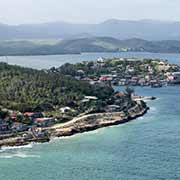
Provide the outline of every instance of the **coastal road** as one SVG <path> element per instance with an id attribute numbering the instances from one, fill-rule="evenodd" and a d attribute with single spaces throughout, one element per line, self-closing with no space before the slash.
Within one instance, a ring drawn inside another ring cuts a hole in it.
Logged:
<path id="1" fill-rule="evenodd" d="M 121 112 L 117 112 L 115 113 L 99 113 L 89 114 L 78 117 L 76 117 L 69 121 L 65 123 L 60 123 L 55 125 L 51 127 L 45 128 L 48 129 L 53 129 L 64 128 L 68 127 L 68 126 L 73 124 L 77 122 L 90 117 L 99 116 L 106 117 L 110 117 L 114 115 L 121 117 L 123 116 L 123 113 Z"/>

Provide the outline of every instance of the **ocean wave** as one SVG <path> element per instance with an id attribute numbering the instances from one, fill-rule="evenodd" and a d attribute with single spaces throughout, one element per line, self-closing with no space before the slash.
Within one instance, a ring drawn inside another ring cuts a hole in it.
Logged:
<path id="1" fill-rule="evenodd" d="M 142 117 L 137 118 L 140 120 L 144 120 L 146 118 Z"/>
<path id="2" fill-rule="evenodd" d="M 13 154 L 4 154 L 0 155 L 0 159 L 4 159 L 19 158 L 40 158 L 40 156 L 38 155 L 33 155 L 27 154 L 20 152 Z"/>
<path id="3" fill-rule="evenodd" d="M 88 134 L 86 135 L 90 134 L 88 135 L 95 134 L 99 134 L 101 130 L 102 132 L 103 128 L 98 129 L 94 130 L 81 133 L 79 133 L 69 136 L 54 137 L 52 137 L 50 142 L 47 143 L 51 143 L 62 140 L 73 140 L 78 138 L 84 136 L 84 134 Z"/>
<path id="4" fill-rule="evenodd" d="M 9 150 L 23 149 L 27 149 L 28 147 L 28 149 L 33 147 L 33 144 L 32 143 L 27 145 L 21 146 L 11 146 L 13 147 L 9 146 L 5 146 L 1 147 L 0 152 L 3 152 Z"/>
<path id="5" fill-rule="evenodd" d="M 153 112 L 157 112 L 157 108 L 153 106 L 154 107 L 150 107 L 150 111 Z"/>

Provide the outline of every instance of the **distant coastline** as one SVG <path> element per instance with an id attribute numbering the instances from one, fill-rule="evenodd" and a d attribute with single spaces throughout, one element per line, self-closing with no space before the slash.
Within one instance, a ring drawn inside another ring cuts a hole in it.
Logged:
<path id="1" fill-rule="evenodd" d="M 124 40 L 120 40 L 115 38 L 109 37 L 91 37 L 87 38 L 65 39 L 60 41 L 53 44 L 51 42 L 41 43 L 37 43 L 38 40 L 32 40 L 28 39 L 24 40 L 19 39 L 15 40 L 0 40 L 0 56 L 13 56 L 48 55 L 61 55 L 70 54 L 93 53 L 106 53 L 134 52 L 141 52 L 164 53 L 180 53 L 180 41 L 171 40 L 155 41 L 150 41 L 142 39 L 135 38 Z"/>
<path id="2" fill-rule="evenodd" d="M 159 52 L 143 51 L 125 51 L 127 52 L 121 51 L 111 51 L 103 52 L 105 51 L 99 52 L 93 51 L 95 52 L 89 52 L 73 53 L 63 53 L 47 54 L 17 54 L 5 55 L 1 55 L 0 53 L 0 57 L 6 57 L 4 56 L 11 57 L 29 57 L 33 56 L 31 57 L 38 56 L 59 56 L 63 55 L 61 56 L 66 55 L 77 55 L 88 54 L 86 53 L 91 54 L 98 53 L 100 54 L 107 53 L 111 54 L 109 53 L 146 53 L 161 54 L 180 54 L 180 52 L 176 53 L 178 52 Z"/>

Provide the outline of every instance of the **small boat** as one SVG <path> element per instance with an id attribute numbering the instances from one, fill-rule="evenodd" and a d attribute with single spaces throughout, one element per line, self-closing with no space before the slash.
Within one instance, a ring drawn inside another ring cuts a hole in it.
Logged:
<path id="1" fill-rule="evenodd" d="M 162 86 L 162 84 L 158 83 L 154 83 L 156 84 L 152 84 L 151 87 L 152 88 L 161 88 Z"/>

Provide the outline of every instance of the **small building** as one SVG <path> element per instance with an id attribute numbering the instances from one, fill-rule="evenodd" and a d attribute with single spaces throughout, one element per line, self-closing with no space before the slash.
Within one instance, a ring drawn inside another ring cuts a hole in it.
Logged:
<path id="1" fill-rule="evenodd" d="M 113 79 L 114 78 L 110 77 L 103 76 L 98 79 L 101 81 L 112 81 Z"/>
<path id="2" fill-rule="evenodd" d="M 126 84 L 127 80 L 125 79 L 120 79 L 118 84 L 121 86 L 127 85 Z"/>
<path id="3" fill-rule="evenodd" d="M 160 61 L 158 65 L 158 70 L 162 71 L 166 71 L 170 68 L 170 64 L 168 64 L 168 63 L 164 61 Z"/>
<path id="4" fill-rule="evenodd" d="M 131 73 L 134 72 L 134 68 L 132 67 L 128 67 L 127 71 Z"/>
<path id="5" fill-rule="evenodd" d="M 15 131 L 18 131 L 19 132 L 28 130 L 28 126 L 22 123 L 18 122 L 13 122 L 12 125 L 11 129 Z"/>
<path id="6" fill-rule="evenodd" d="M 8 118 L 14 121 L 16 120 L 16 116 L 12 115 L 14 116 L 11 116 Z"/>
<path id="7" fill-rule="evenodd" d="M 80 69 L 76 71 L 79 73 L 82 74 L 86 73 L 83 71 L 85 70 Z"/>
<path id="8" fill-rule="evenodd" d="M 171 74 L 168 76 L 168 82 L 174 84 L 179 84 L 180 82 L 180 72 L 175 72 Z"/>
<path id="9" fill-rule="evenodd" d="M 0 119 L 0 132 L 8 131 L 9 129 L 9 127 L 8 122 L 7 124 L 4 120 Z"/>
<path id="10" fill-rule="evenodd" d="M 127 96 L 122 92 L 119 92 L 115 94 L 115 97 L 118 98 L 123 98 Z"/>
<path id="11" fill-rule="evenodd" d="M 81 81 L 84 81 L 89 82 L 93 80 L 87 77 L 84 78 L 82 78 Z"/>
<path id="12" fill-rule="evenodd" d="M 63 107 L 61 108 L 60 109 L 61 113 L 66 113 L 72 110 L 71 109 L 70 107 Z"/>
<path id="13" fill-rule="evenodd" d="M 132 77 L 132 75 L 127 73 L 124 75 L 125 80 L 126 79 L 131 79 Z"/>
<path id="14" fill-rule="evenodd" d="M 35 124 L 39 127 L 48 127 L 53 125 L 54 123 L 55 125 L 55 119 L 53 118 L 36 118 L 34 121 Z"/>
<path id="15" fill-rule="evenodd" d="M 147 84 L 145 79 L 143 78 L 141 79 L 139 79 L 138 84 L 141 86 L 145 86 Z"/>
<path id="16" fill-rule="evenodd" d="M 90 100 L 96 100 L 99 99 L 95 96 L 86 96 L 83 98 Z"/>
<path id="17" fill-rule="evenodd" d="M 104 59 L 101 57 L 100 56 L 97 60 L 98 63 L 104 63 Z"/>
<path id="18" fill-rule="evenodd" d="M 74 77 L 76 80 L 80 80 L 81 78 L 81 76 L 76 76 Z"/>
<path id="19" fill-rule="evenodd" d="M 88 83 L 92 85 L 93 85 L 97 83 L 97 81 L 92 80 Z"/>
<path id="20" fill-rule="evenodd" d="M 128 84 L 134 86 L 138 85 L 138 80 L 134 79 L 130 79 L 129 81 L 128 79 Z"/>
<path id="21" fill-rule="evenodd" d="M 109 112 L 117 112 L 121 110 L 121 107 L 117 105 L 108 105 L 106 111 Z"/>
<path id="22" fill-rule="evenodd" d="M 84 99 L 81 100 L 81 103 L 87 103 L 91 101 L 96 101 L 98 98 L 94 96 L 85 96 Z"/>
<path id="23" fill-rule="evenodd" d="M 38 118 L 42 118 L 43 116 L 44 115 L 40 112 L 25 112 L 24 115 L 26 117 L 28 117 L 32 119 Z"/>

